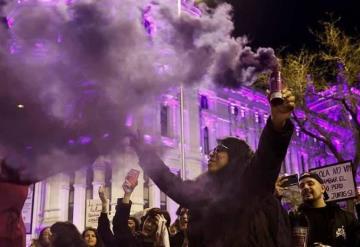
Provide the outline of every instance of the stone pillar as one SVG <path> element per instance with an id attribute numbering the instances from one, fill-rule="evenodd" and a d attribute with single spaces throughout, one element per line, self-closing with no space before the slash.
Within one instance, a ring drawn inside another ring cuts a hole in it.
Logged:
<path id="1" fill-rule="evenodd" d="M 201 144 L 200 137 L 201 136 L 200 129 L 201 128 L 200 123 L 200 115 L 198 90 L 192 89 L 188 89 L 192 91 L 187 93 L 185 99 L 185 106 L 187 110 L 186 122 L 187 122 L 185 130 L 186 134 L 186 140 L 185 138 L 186 148 L 186 158 L 185 162 L 188 164 L 187 169 L 187 178 L 193 178 L 198 176 L 202 172 L 201 163 L 201 153 L 200 148 Z M 210 142 L 210 144 L 210 150 L 212 147 Z"/>
<path id="2" fill-rule="evenodd" d="M 149 185 L 149 207 L 151 208 L 155 207 L 160 208 L 160 190 L 150 178 Z"/>
<path id="3" fill-rule="evenodd" d="M 106 163 L 109 162 L 104 156 L 99 156 L 95 161 L 93 165 L 93 183 L 92 181 L 93 192 L 92 199 L 99 199 L 98 192 L 100 186 L 104 186 L 105 184 L 105 175 Z"/>
<path id="4" fill-rule="evenodd" d="M 73 223 L 79 230 L 81 232 L 84 230 L 85 226 L 85 216 L 86 210 L 85 206 L 86 202 L 86 169 L 82 169 L 75 172 L 74 189 L 74 197 L 73 218 Z"/>
<path id="5" fill-rule="evenodd" d="M 169 212 L 171 219 L 171 223 L 173 223 L 177 218 L 176 212 L 179 206 L 178 204 L 169 197 L 168 196 L 166 197 L 167 201 L 167 211 Z"/>
<path id="6" fill-rule="evenodd" d="M 43 225 L 50 225 L 58 221 L 68 221 L 69 193 L 69 176 L 61 173 L 48 179 L 47 181 L 46 196 L 44 214 L 44 218 Z"/>
<path id="7" fill-rule="evenodd" d="M 68 221 L 69 217 L 68 218 L 69 202 L 70 183 L 70 179 L 68 175 L 63 173 L 59 174 L 59 182 L 60 186 L 59 197 L 59 203 L 61 210 L 61 216 L 60 216 L 63 221 Z"/>

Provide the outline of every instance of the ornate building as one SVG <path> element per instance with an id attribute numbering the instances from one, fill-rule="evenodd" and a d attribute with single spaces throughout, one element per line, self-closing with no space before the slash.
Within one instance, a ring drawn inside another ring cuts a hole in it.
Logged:
<path id="1" fill-rule="evenodd" d="M 203 88 L 198 90 L 190 89 L 185 89 L 184 106 L 184 131 L 186 175 L 186 179 L 192 179 L 196 177 L 207 169 L 207 156 L 212 148 L 216 146 L 217 140 L 226 136 L 237 136 L 247 141 L 253 149 L 257 146 L 260 134 L 269 115 L 269 108 L 266 96 L 247 88 L 243 88 L 237 91 L 225 89 L 218 91 Z M 33 203 L 31 235 L 35 236 L 39 229 L 58 221 L 72 221 L 82 231 L 87 224 L 86 211 L 90 199 L 98 199 L 98 187 L 104 184 L 112 206 L 111 215 L 114 211 L 114 204 L 118 198 L 123 196 L 121 185 L 128 170 L 132 168 L 140 169 L 137 163 L 137 157 L 129 147 L 125 153 L 111 158 L 99 157 L 91 167 L 80 170 L 72 174 L 60 174 L 36 184 Z M 180 174 L 181 167 L 180 140 L 180 108 L 178 90 L 176 89 L 164 95 L 156 105 L 148 106 L 136 115 L 128 115 L 127 125 L 135 129 L 141 127 L 146 142 L 161 142 L 167 149 L 162 155 L 164 161 L 175 174 Z M 282 168 L 283 173 L 298 173 L 318 165 L 312 154 L 324 150 L 323 146 L 312 139 L 302 135 L 297 128 Z M 169 211 L 174 221 L 177 204 L 159 190 L 156 185 L 143 174 L 141 174 L 138 185 L 133 194 L 132 199 L 133 203 L 132 212 L 137 212 L 149 207 L 160 207 Z"/>

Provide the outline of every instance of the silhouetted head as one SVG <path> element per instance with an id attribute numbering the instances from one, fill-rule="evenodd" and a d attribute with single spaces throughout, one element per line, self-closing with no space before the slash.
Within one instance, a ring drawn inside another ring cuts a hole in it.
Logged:
<path id="1" fill-rule="evenodd" d="M 227 138 L 220 140 L 218 145 L 214 149 L 211 153 L 208 163 L 208 171 L 213 174 L 215 174 L 227 167 L 231 164 L 231 166 L 239 166 L 247 164 L 253 156 L 253 153 L 251 149 L 248 144 L 244 141 L 235 137 L 227 137 Z"/>
<path id="2" fill-rule="evenodd" d="M 128 226 L 133 234 L 138 231 L 140 230 L 140 225 L 138 219 L 132 216 L 131 215 L 128 219 Z"/>
<path id="3" fill-rule="evenodd" d="M 39 236 L 38 241 L 42 247 L 49 247 L 50 245 L 50 238 L 51 234 L 50 227 L 44 227 L 40 232 Z"/>
<path id="4" fill-rule="evenodd" d="M 183 207 L 179 207 L 176 213 L 178 215 L 179 225 L 180 230 L 184 231 L 187 230 L 188 226 L 189 218 L 189 211 L 188 209 Z"/>
<path id="5" fill-rule="evenodd" d="M 50 227 L 51 235 L 50 240 L 51 238 L 51 246 L 54 247 L 87 247 L 86 243 L 84 242 L 80 233 L 74 224 L 73 224 L 69 222 L 57 222 Z"/>

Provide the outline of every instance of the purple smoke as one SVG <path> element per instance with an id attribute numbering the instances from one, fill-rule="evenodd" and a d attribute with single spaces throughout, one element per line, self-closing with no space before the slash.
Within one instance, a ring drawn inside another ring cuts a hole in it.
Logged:
<path id="1" fill-rule="evenodd" d="M 257 53 L 252 52 L 245 39 L 234 39 L 230 36 L 233 26 L 229 13 L 231 9 L 229 5 L 224 4 L 213 10 L 202 6 L 199 11 L 200 16 L 193 14 L 194 10 L 184 11 L 179 18 L 175 2 L 166 0 L 156 2 L 124 0 L 120 1 L 108 0 L 90 2 L 78 1 L 69 5 L 59 2 L 53 3 L 29 0 L 20 4 L 13 3 L 5 9 L 0 8 L 11 22 L 11 29 L 0 26 L 0 69 L 1 79 L 0 102 L 0 113 L 2 117 L 0 128 L 0 156 L 17 157 L 26 168 L 26 163 L 32 163 L 31 169 L 24 169 L 24 176 L 35 177 L 46 168 L 48 174 L 56 172 L 61 169 L 76 168 L 81 164 L 90 164 L 99 154 L 105 154 L 120 150 L 122 137 L 127 134 L 127 116 L 154 99 L 171 87 L 177 86 L 181 83 L 189 86 L 202 83 L 206 75 L 210 75 L 216 85 L 236 88 L 246 83 L 251 84 L 258 73 L 272 68 L 277 61 L 271 49 L 259 49 Z"/>

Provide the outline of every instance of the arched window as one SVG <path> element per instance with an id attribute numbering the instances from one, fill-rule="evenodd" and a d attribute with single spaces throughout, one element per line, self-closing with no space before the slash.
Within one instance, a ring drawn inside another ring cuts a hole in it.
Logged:
<path id="1" fill-rule="evenodd" d="M 234 105 L 230 105 L 230 111 L 231 115 L 236 116 L 238 116 L 239 112 L 239 111 L 238 107 Z"/>

